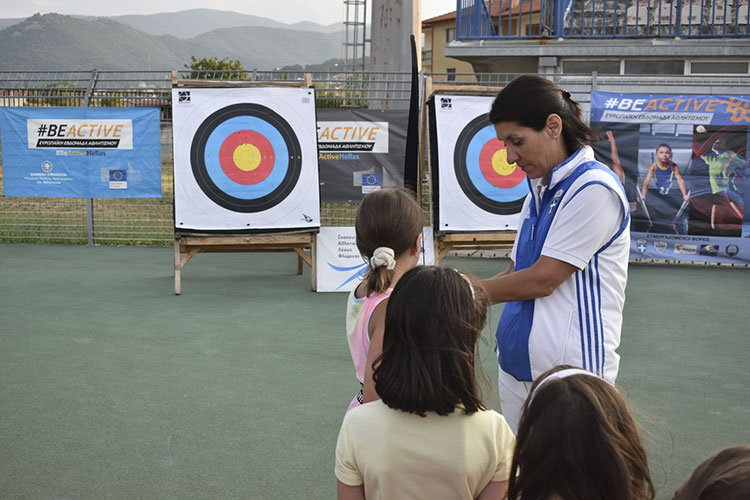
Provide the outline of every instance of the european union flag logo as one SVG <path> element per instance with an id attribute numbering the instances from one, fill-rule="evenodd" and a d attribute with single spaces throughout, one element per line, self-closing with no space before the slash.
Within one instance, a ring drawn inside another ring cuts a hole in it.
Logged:
<path id="1" fill-rule="evenodd" d="M 362 174 L 362 186 L 378 186 L 382 184 L 382 178 L 381 174 Z"/>
<path id="2" fill-rule="evenodd" d="M 120 182 L 127 181 L 127 171 L 125 170 L 110 170 L 109 173 L 109 178 L 110 182 Z"/>

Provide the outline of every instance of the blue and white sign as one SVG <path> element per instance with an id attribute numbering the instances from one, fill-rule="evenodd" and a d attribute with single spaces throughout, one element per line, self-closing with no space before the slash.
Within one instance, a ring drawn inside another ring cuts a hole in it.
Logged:
<path id="1" fill-rule="evenodd" d="M 348 292 L 354 289 L 361 281 L 367 271 L 368 267 L 358 250 L 356 244 L 356 233 L 354 227 L 321 227 L 316 239 L 316 292 Z M 434 244 L 432 228 L 424 227 L 422 234 L 422 250 L 419 265 L 434 265 Z"/>
<path id="2" fill-rule="evenodd" d="M 32 108 L 0 108 L 0 132 L 2 139 L 4 195 L 18 197 L 124 198 L 161 198 L 161 158 L 159 112 L 157 108 L 86 108 L 64 107 Z"/>

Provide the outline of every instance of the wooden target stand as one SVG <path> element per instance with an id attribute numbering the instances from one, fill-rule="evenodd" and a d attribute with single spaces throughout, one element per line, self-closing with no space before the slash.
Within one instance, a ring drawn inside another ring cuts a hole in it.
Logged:
<path id="1" fill-rule="evenodd" d="M 434 236 L 435 254 L 435 263 L 439 264 L 440 260 L 452 250 L 477 250 L 508 249 L 512 248 L 516 237 L 516 231 L 455 232 L 436 231 Z M 495 95 L 503 88 L 471 84 L 464 85 L 437 83 L 433 83 L 431 75 L 425 78 L 425 95 L 429 98 L 441 94 L 494 95 Z M 422 112 L 422 138 L 420 142 L 422 150 L 419 158 L 424 158 L 424 149 L 426 131 L 429 130 L 426 101 Z M 427 181 L 432 193 L 432 176 L 427 176 Z M 432 164 L 428 157 L 428 165 Z M 432 219 L 430 224 L 434 226 Z"/>
<path id="2" fill-rule="evenodd" d="M 291 251 L 297 253 L 297 274 L 301 275 L 303 271 L 303 263 L 311 267 L 311 287 L 314 292 L 316 288 L 316 240 L 318 229 L 310 230 L 267 232 L 256 234 L 233 234 L 229 233 L 215 234 L 192 232 L 188 233 L 175 231 L 174 242 L 174 287 L 176 296 L 181 294 L 181 270 L 197 253 L 222 252 L 268 252 Z M 264 81 L 224 81 L 202 80 L 178 80 L 178 71 L 172 71 L 172 88 L 185 87 L 226 87 L 230 88 L 263 87 L 282 87 L 309 88 L 312 84 L 312 76 L 306 73 L 303 81 L 286 82 Z"/>

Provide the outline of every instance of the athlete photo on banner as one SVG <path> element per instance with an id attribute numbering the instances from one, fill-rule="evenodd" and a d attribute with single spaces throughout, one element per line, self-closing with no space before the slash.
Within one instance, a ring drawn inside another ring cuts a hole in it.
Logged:
<path id="1" fill-rule="evenodd" d="M 743 231 L 743 219 L 747 220 L 744 209 L 745 200 L 748 195 L 746 188 L 748 131 L 748 126 L 696 126 L 692 136 L 691 181 L 691 189 L 693 193 L 689 207 L 689 234 L 738 237 L 750 236 L 745 223 Z"/>
<path id="2" fill-rule="evenodd" d="M 431 100 L 430 117 L 430 132 L 436 231 L 475 231 L 516 230 L 519 224 L 518 215 L 529 191 L 525 173 L 514 164 L 508 164 L 505 144 L 496 138 L 496 133 L 487 116 L 493 100 L 491 96 L 437 95 Z"/>
<path id="3" fill-rule="evenodd" d="M 175 88 L 172 93 L 174 146 L 175 224 L 176 230 L 241 231 L 265 229 L 319 227 L 320 220 L 315 107 L 314 89 L 270 88 Z"/>
<path id="4" fill-rule="evenodd" d="M 624 182 L 631 209 L 631 258 L 748 265 L 750 261 L 750 213 L 744 209 L 750 198 L 744 182 L 749 170 L 747 151 L 750 140 L 750 96 L 734 95 L 711 95 L 627 94 L 594 91 L 591 100 L 591 124 L 602 136 L 602 131 L 611 145 L 610 156 L 606 158 L 607 147 L 601 141 L 595 148 L 599 159 L 611 166 Z"/>
<path id="5" fill-rule="evenodd" d="M 649 219 L 649 226 L 644 232 L 667 234 L 688 234 L 687 226 L 688 206 L 690 194 L 690 172 L 692 126 L 688 124 L 655 124 L 640 124 L 640 133 L 638 155 L 638 199 Z"/>
<path id="6" fill-rule="evenodd" d="M 597 160 L 610 167 L 620 180 L 624 187 L 631 211 L 631 228 L 642 228 L 643 232 L 649 229 L 649 218 L 641 198 L 638 184 L 639 180 L 638 162 L 640 123 L 605 123 L 591 122 L 591 126 L 597 133 L 600 141 L 592 145 Z"/>

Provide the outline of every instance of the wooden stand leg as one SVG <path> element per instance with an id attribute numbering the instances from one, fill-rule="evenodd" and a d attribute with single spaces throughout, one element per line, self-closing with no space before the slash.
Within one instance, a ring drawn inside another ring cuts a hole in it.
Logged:
<path id="1" fill-rule="evenodd" d="M 436 256 L 435 261 L 436 261 L 436 265 L 439 265 L 439 263 L 451 249 L 451 245 L 447 244 L 444 246 L 442 246 Z"/>
<path id="2" fill-rule="evenodd" d="M 316 246 L 317 234 L 312 234 L 311 249 L 311 287 L 312 291 L 317 291 L 316 261 Z"/>
<path id="3" fill-rule="evenodd" d="M 174 243 L 174 286 L 175 294 L 180 296 L 181 292 L 181 270 L 180 247 L 180 242 L 178 238 L 175 238 Z"/>

